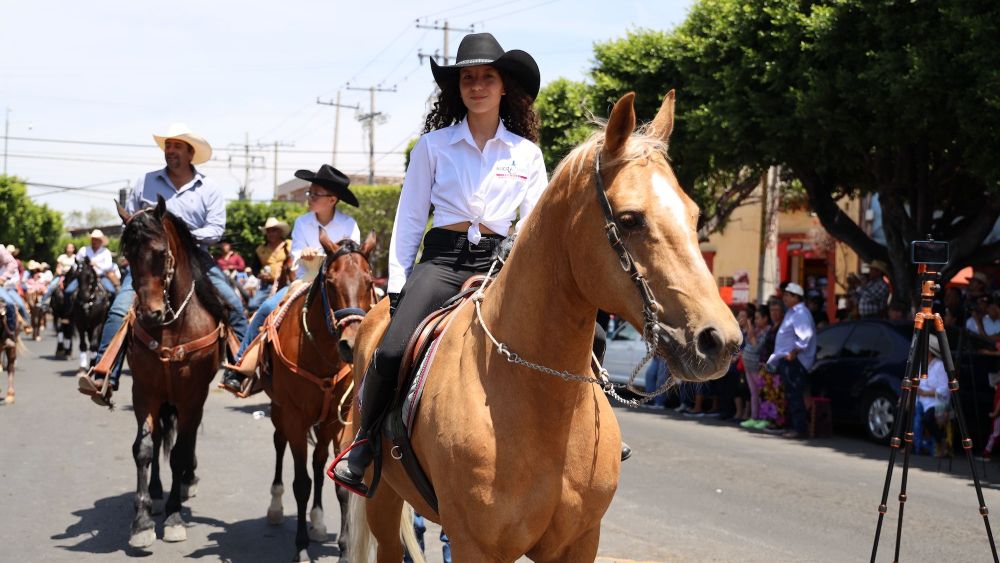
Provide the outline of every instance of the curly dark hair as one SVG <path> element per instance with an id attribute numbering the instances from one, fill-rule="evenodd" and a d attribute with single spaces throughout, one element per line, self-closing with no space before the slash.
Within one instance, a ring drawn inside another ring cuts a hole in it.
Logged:
<path id="1" fill-rule="evenodd" d="M 528 95 L 518 82 L 504 71 L 498 69 L 504 84 L 506 94 L 500 98 L 500 118 L 508 130 L 535 143 L 538 141 L 539 118 L 533 107 L 534 99 Z M 422 133 L 426 133 L 453 125 L 461 121 L 467 114 L 467 109 L 462 101 L 458 83 L 459 79 L 457 73 L 444 82 L 432 109 L 426 118 Z"/>

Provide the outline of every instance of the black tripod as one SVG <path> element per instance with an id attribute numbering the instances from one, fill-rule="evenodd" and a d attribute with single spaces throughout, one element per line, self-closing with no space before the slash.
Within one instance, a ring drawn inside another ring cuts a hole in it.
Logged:
<path id="1" fill-rule="evenodd" d="M 940 289 L 938 283 L 939 273 L 929 270 L 927 264 L 918 264 L 918 274 L 921 284 L 921 307 L 914 317 L 914 330 L 897 408 L 897 414 L 893 426 L 889 461 L 881 500 L 871 559 L 871 563 L 875 563 L 882 525 L 887 508 L 888 495 L 897 453 L 903 448 L 903 460 L 894 562 L 898 562 L 900 549 L 910 456 L 914 437 L 912 430 L 917 393 L 921 379 L 926 379 L 929 366 L 929 340 L 932 328 L 937 339 L 949 382 L 951 406 L 956 414 L 963 447 L 967 456 L 979 503 L 979 511 L 983 518 L 993 557 L 994 563 L 1000 563 L 988 517 L 988 513 L 972 454 L 972 442 L 967 431 L 961 404 L 958 397 L 959 384 L 942 319 L 939 314 L 932 312 L 932 302 L 936 291 Z"/>

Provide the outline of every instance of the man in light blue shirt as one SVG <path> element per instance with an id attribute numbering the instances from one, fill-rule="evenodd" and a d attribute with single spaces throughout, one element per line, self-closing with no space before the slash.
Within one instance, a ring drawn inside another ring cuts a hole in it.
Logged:
<path id="1" fill-rule="evenodd" d="M 782 296 L 787 311 L 776 335 L 774 350 L 767 362 L 768 367 L 779 375 L 784 386 L 791 426 L 783 435 L 788 438 L 799 439 L 807 437 L 808 419 L 805 407 L 805 395 L 807 384 L 807 371 L 814 365 L 816 354 L 816 332 L 811 313 L 803 302 L 804 290 L 799 284 L 789 283 Z"/>
<path id="2" fill-rule="evenodd" d="M 229 324 L 241 340 L 247 329 L 247 322 L 242 302 L 207 250 L 208 246 L 218 241 L 223 234 L 226 220 L 225 202 L 218 187 L 193 166 L 209 160 L 212 150 L 207 141 L 191 132 L 184 124 L 172 124 L 166 135 L 153 137 L 164 152 L 166 167 L 146 174 L 133 189 L 125 207 L 130 214 L 146 207 L 156 205 L 158 196 L 163 196 L 168 211 L 185 222 L 204 253 L 203 259 L 210 279 L 222 298 L 230 305 Z M 101 342 L 94 365 L 99 362 L 135 299 L 135 292 L 132 286 L 131 273 L 127 273 L 122 281 L 121 289 L 114 301 L 103 329 Z M 105 374 L 92 372 L 78 378 L 80 392 L 91 396 L 95 402 L 108 407 L 112 390 L 117 390 L 122 361 L 121 357 L 109 373 L 110 380 L 104 395 L 100 392 Z"/>

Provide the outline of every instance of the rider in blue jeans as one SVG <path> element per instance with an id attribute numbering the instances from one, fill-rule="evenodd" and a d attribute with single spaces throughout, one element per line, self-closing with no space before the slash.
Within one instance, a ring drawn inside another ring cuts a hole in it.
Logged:
<path id="1" fill-rule="evenodd" d="M 12 331 L 16 330 L 17 309 L 21 310 L 22 317 L 26 319 L 29 318 L 26 306 L 15 289 L 6 289 L 4 286 L 9 279 L 19 280 L 17 262 L 12 253 L 4 246 L 0 243 L 0 302 L 3 302 L 6 312 L 5 316 L 9 327 Z"/>
<path id="2" fill-rule="evenodd" d="M 127 212 L 134 213 L 145 207 L 156 205 L 158 196 L 165 198 L 167 210 L 180 219 L 188 226 L 194 239 L 200 244 L 203 254 L 200 258 L 212 268 L 207 269 L 208 277 L 220 295 L 230 306 L 229 325 L 241 340 L 248 329 L 242 302 L 208 253 L 207 246 L 218 241 L 223 234 L 226 218 L 225 202 L 220 189 L 193 166 L 210 160 L 212 149 L 208 142 L 182 124 L 173 124 L 166 135 L 153 135 L 154 139 L 164 152 L 166 168 L 147 173 L 134 187 L 125 207 Z M 102 331 L 101 343 L 95 362 L 99 362 L 135 299 L 131 273 L 127 273 L 122 281 L 121 289 L 115 298 Z M 104 374 L 91 372 L 78 378 L 79 392 L 91 396 L 95 403 L 109 407 L 112 390 L 117 389 L 121 368 L 120 359 L 108 374 L 109 384 L 102 394 Z"/>

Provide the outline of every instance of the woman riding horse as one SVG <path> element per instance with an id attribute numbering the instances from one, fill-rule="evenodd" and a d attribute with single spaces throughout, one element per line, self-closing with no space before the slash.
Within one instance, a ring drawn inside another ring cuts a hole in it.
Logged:
<path id="1" fill-rule="evenodd" d="M 460 42 L 455 65 L 441 66 L 431 60 L 433 74 L 441 92 L 425 122 L 424 133 L 412 150 L 394 224 L 390 247 L 388 292 L 393 320 L 369 368 L 361 391 L 362 419 L 353 450 L 335 466 L 335 478 L 343 485 L 363 494 L 368 491 L 361 479 L 374 454 L 366 439 L 388 404 L 409 338 L 423 318 L 457 293 L 471 275 L 486 273 L 518 213 L 523 224 L 548 182 L 541 150 L 537 147 L 538 119 L 531 105 L 539 90 L 540 76 L 536 62 L 527 52 L 516 50 L 505 52 L 491 33 L 469 34 Z M 431 205 L 434 210 L 431 230 L 423 235 Z M 423 253 L 419 264 L 413 265 L 423 237 Z"/>
<path id="2" fill-rule="evenodd" d="M 323 260 L 324 252 L 319 237 L 322 230 L 331 241 L 349 239 L 360 245 L 360 231 L 355 219 L 336 209 L 340 200 L 355 207 L 359 205 L 357 198 L 349 188 L 350 181 L 346 175 L 330 165 L 323 164 L 317 172 L 298 170 L 295 177 L 311 182 L 306 193 L 310 210 L 296 219 L 293 229 L 291 251 L 296 265 L 296 279 L 311 281 Z M 267 317 L 275 308 L 288 291 L 287 285 L 261 304 L 250 321 L 250 327 L 243 338 L 234 364 L 239 364 L 246 350 L 257 336 Z M 253 366 L 247 366 L 245 373 L 227 367 L 221 387 L 237 395 L 242 393 L 246 376 L 253 373 Z"/>

